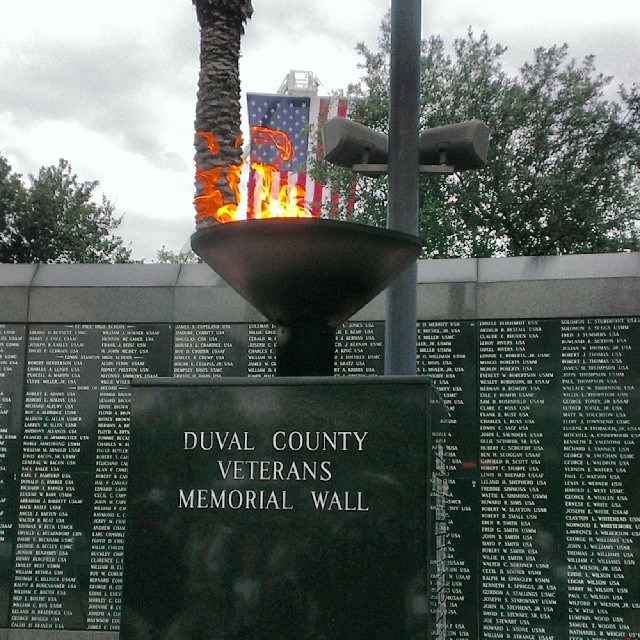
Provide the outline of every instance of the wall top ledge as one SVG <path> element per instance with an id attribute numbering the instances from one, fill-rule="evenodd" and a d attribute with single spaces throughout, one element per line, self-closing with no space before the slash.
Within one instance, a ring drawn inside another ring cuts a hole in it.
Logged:
<path id="1" fill-rule="evenodd" d="M 633 253 L 619 253 L 526 257 L 519 257 L 503 259 L 479 259 L 478 278 L 480 282 L 527 280 L 552 280 L 618 278 L 640 277 L 640 252 Z"/>
<path id="2" fill-rule="evenodd" d="M 176 285 L 178 287 L 213 287 L 226 285 L 225 281 L 207 265 L 202 262 L 197 264 L 189 264 L 181 265 L 179 276 Z"/>
<path id="3" fill-rule="evenodd" d="M 453 283 L 482 283 L 518 281 L 618 278 L 640 278 L 640 253 L 618 253 L 553 256 L 468 259 L 418 260 L 418 284 Z M 213 287 L 226 286 L 224 280 L 205 264 L 190 264 L 186 265 L 168 264 L 0 264 L 0 287 L 73 287 L 77 288 L 152 287 Z"/>
<path id="4" fill-rule="evenodd" d="M 27 287 L 31 285 L 38 267 L 38 265 L 32 264 L 0 264 L 0 287 Z"/>
<path id="5" fill-rule="evenodd" d="M 78 288 L 107 287 L 175 287 L 180 270 L 180 265 L 168 264 L 64 264 L 39 265 L 31 283 L 32 287 L 74 287 Z"/>
<path id="6" fill-rule="evenodd" d="M 418 264 L 418 282 L 422 284 L 453 282 L 476 282 L 481 283 L 515 281 L 589 279 L 640 277 L 640 252 L 552 256 L 464 259 L 421 260 Z"/>

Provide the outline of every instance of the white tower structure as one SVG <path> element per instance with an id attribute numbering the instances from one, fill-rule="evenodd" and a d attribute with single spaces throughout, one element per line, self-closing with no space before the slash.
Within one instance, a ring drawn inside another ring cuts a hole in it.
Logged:
<path id="1" fill-rule="evenodd" d="M 320 83 L 318 79 L 312 71 L 291 70 L 286 76 L 277 92 L 278 95 L 284 95 L 300 97 L 313 96 L 317 96 Z"/>

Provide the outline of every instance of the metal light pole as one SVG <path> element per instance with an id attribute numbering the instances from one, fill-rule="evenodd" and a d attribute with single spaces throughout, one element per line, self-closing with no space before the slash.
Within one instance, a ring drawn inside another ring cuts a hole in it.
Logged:
<path id="1" fill-rule="evenodd" d="M 390 105 L 389 110 L 389 154 L 388 165 L 389 187 L 387 228 L 418 235 L 419 180 L 420 49 L 421 39 L 421 0 L 392 0 L 391 7 Z M 412 375 L 416 373 L 417 263 L 410 266 L 387 288 L 387 314 L 385 334 L 385 375 Z"/>
<path id="2" fill-rule="evenodd" d="M 420 134 L 421 0 L 391 0 L 391 40 L 389 106 L 389 134 L 385 134 L 343 117 L 332 118 L 323 126 L 322 133 L 326 161 L 348 168 L 363 175 L 374 177 L 389 173 L 387 229 L 417 237 L 419 230 L 418 219 L 420 174 L 446 175 L 454 172 L 479 169 L 486 164 L 490 135 L 490 129 L 479 120 L 471 120 L 427 129 Z M 385 334 L 385 375 L 416 375 L 417 265 L 415 261 L 391 283 L 387 290 L 387 306 Z"/>

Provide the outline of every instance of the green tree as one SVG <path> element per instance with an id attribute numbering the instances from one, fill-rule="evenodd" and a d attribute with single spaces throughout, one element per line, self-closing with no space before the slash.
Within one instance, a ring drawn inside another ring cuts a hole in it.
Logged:
<path id="1" fill-rule="evenodd" d="M 30 185 L 26 187 L 18 174 L 13 173 L 5 158 L 0 156 L 0 219 L 2 226 L 0 233 L 0 261 L 16 263 L 117 263 L 130 261 L 130 250 L 124 246 L 122 238 L 113 234 L 122 219 L 114 215 L 114 207 L 103 194 L 99 205 L 93 200 L 94 190 L 99 185 L 97 181 L 82 182 L 72 171 L 68 161 L 61 159 L 56 166 L 42 167 L 37 176 L 30 176 Z"/>
<path id="2" fill-rule="evenodd" d="M 163 245 L 161 249 L 156 252 L 156 263 L 165 264 L 193 264 L 202 262 L 201 258 L 194 252 L 190 250 L 176 252 L 170 249 L 168 249 Z"/>
<path id="3" fill-rule="evenodd" d="M 228 174 L 229 167 L 241 165 L 241 150 L 239 135 L 241 128 L 239 62 L 241 37 L 244 32 L 244 25 L 252 14 L 251 0 L 193 0 L 200 29 L 200 63 L 195 122 L 196 203 L 197 219 L 201 221 L 214 214 L 222 204 L 238 204 L 238 194 L 233 180 L 240 175 Z M 217 197 L 211 196 L 214 190 Z"/>
<path id="4" fill-rule="evenodd" d="M 638 161 L 640 126 L 638 88 L 621 89 L 619 102 L 605 99 L 604 92 L 611 80 L 596 72 L 592 55 L 579 63 L 570 59 L 567 45 L 536 49 L 533 62 L 524 64 L 516 77 L 510 77 L 500 64 L 505 48 L 491 43 L 486 33 L 476 38 L 471 31 L 456 41 L 450 56 L 441 37 L 432 37 L 422 43 L 421 129 L 476 118 L 488 124 L 492 132 L 489 161 L 484 170 L 461 173 L 446 177 L 422 177 L 419 219 L 425 257 L 441 257 L 511 255 L 536 255 L 639 250 L 640 199 Z M 349 87 L 348 92 L 355 96 L 352 117 L 385 132 L 388 124 L 389 24 L 384 22 L 377 52 L 358 44 L 364 75 L 360 83 Z M 352 212 L 344 209 L 341 215 L 380 225 L 386 221 L 387 179 L 355 178 L 351 172 L 318 162 L 314 168 L 317 177 L 329 182 L 345 201 L 354 190 L 356 205 Z"/>
<path id="5" fill-rule="evenodd" d="M 4 157 L 0 156 L 0 261 L 6 262 L 4 253 L 7 243 L 11 240 L 12 232 L 12 225 L 15 213 L 23 211 L 27 195 L 27 192 L 23 184 L 19 175 L 12 172 L 12 168 Z"/>

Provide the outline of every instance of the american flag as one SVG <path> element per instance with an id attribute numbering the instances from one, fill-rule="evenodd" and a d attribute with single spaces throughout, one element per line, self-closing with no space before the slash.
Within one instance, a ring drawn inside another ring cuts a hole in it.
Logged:
<path id="1" fill-rule="evenodd" d="M 336 200 L 337 196 L 332 196 L 329 188 L 313 180 L 308 174 L 308 161 L 310 153 L 315 153 L 317 158 L 322 152 L 320 146 L 315 147 L 315 138 L 321 125 L 333 116 L 347 116 L 348 102 L 346 98 L 317 97 L 300 97 L 266 94 L 247 94 L 248 110 L 251 135 L 251 161 L 278 167 L 273 173 L 272 197 L 277 197 L 281 185 L 285 183 L 302 187 L 305 191 L 305 205 L 315 217 L 321 214 L 322 204 Z M 262 127 L 266 129 L 280 131 L 286 134 L 291 144 L 291 156 L 285 160 L 277 137 L 262 136 L 255 127 Z M 250 169 L 248 186 L 248 203 L 254 203 L 257 179 L 255 171 Z"/>

